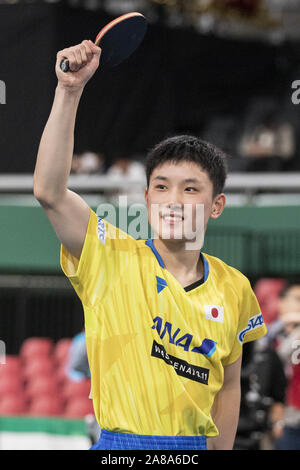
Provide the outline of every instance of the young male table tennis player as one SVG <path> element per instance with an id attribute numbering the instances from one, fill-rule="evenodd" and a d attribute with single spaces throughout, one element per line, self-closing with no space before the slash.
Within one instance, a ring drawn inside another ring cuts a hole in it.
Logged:
<path id="1" fill-rule="evenodd" d="M 146 166 L 148 180 L 145 195 L 150 224 L 155 224 L 150 215 L 152 206 L 158 204 L 160 217 L 155 228 L 158 238 L 138 241 L 128 235 L 121 239 L 119 230 L 97 216 L 81 197 L 67 188 L 72 158 L 75 120 L 78 104 L 85 85 L 98 68 L 101 49 L 88 40 L 79 45 L 63 50 L 57 54 L 56 72 L 58 79 L 53 106 L 41 139 L 34 175 L 34 193 L 47 215 L 61 243 L 61 267 L 83 303 L 88 354 L 91 373 L 93 403 L 95 415 L 102 430 L 96 449 L 183 449 L 232 449 L 238 421 L 240 398 L 240 374 L 243 343 L 257 339 L 267 333 L 257 300 L 246 277 L 217 258 L 203 253 L 198 249 L 186 250 L 185 239 L 175 239 L 174 232 L 191 217 L 195 217 L 196 204 L 204 205 L 204 230 L 210 218 L 219 218 L 225 205 L 223 190 L 226 176 L 226 166 L 223 152 L 195 137 L 181 136 L 168 139 L 156 146 L 149 154 Z M 63 73 L 58 66 L 64 56 L 69 58 L 71 72 Z M 170 238 L 164 239 L 161 232 L 169 228 Z M 192 216 L 185 212 L 185 206 L 192 207 Z"/>

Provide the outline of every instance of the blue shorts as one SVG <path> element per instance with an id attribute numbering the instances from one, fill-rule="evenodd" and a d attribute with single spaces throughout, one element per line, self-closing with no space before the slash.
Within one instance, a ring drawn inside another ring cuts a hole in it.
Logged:
<path id="1" fill-rule="evenodd" d="M 100 440 L 89 449 L 91 450 L 207 450 L 206 443 L 206 436 L 167 436 L 145 435 L 128 434 L 124 433 L 118 433 L 105 430 L 101 430 Z"/>

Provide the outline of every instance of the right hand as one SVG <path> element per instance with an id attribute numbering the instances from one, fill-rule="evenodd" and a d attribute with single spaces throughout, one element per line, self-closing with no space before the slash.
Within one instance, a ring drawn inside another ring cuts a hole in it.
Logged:
<path id="1" fill-rule="evenodd" d="M 81 44 L 68 48 L 62 50 L 57 53 L 57 59 L 55 69 L 59 84 L 63 87 L 72 89 L 83 88 L 85 85 L 94 74 L 98 67 L 102 50 L 91 41 L 85 39 Z M 69 72 L 63 72 L 60 67 L 60 64 L 63 59 L 69 59 Z"/>

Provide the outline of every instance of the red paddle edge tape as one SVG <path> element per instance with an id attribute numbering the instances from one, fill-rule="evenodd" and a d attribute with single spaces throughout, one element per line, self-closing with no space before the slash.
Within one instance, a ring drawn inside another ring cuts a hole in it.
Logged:
<path id="1" fill-rule="evenodd" d="M 128 19 L 132 17 L 136 17 L 139 16 L 145 18 L 141 13 L 135 12 L 131 12 L 133 13 L 128 13 L 121 16 L 107 24 L 98 34 L 95 40 L 95 45 L 96 43 L 97 47 L 101 39 L 105 34 L 107 31 L 120 22 L 126 19 Z"/>

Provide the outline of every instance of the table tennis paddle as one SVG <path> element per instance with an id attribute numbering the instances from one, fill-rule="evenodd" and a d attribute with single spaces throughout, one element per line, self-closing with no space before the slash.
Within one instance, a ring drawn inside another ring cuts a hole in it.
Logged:
<path id="1" fill-rule="evenodd" d="M 101 59 L 101 68 L 110 68 L 118 65 L 132 54 L 138 47 L 144 38 L 147 28 L 147 20 L 141 13 L 133 12 L 121 16 L 112 21 L 102 28 L 96 37 L 95 44 L 102 48 Z M 67 59 L 63 59 L 60 64 L 60 67 L 63 72 L 69 72 L 69 62 Z"/>

